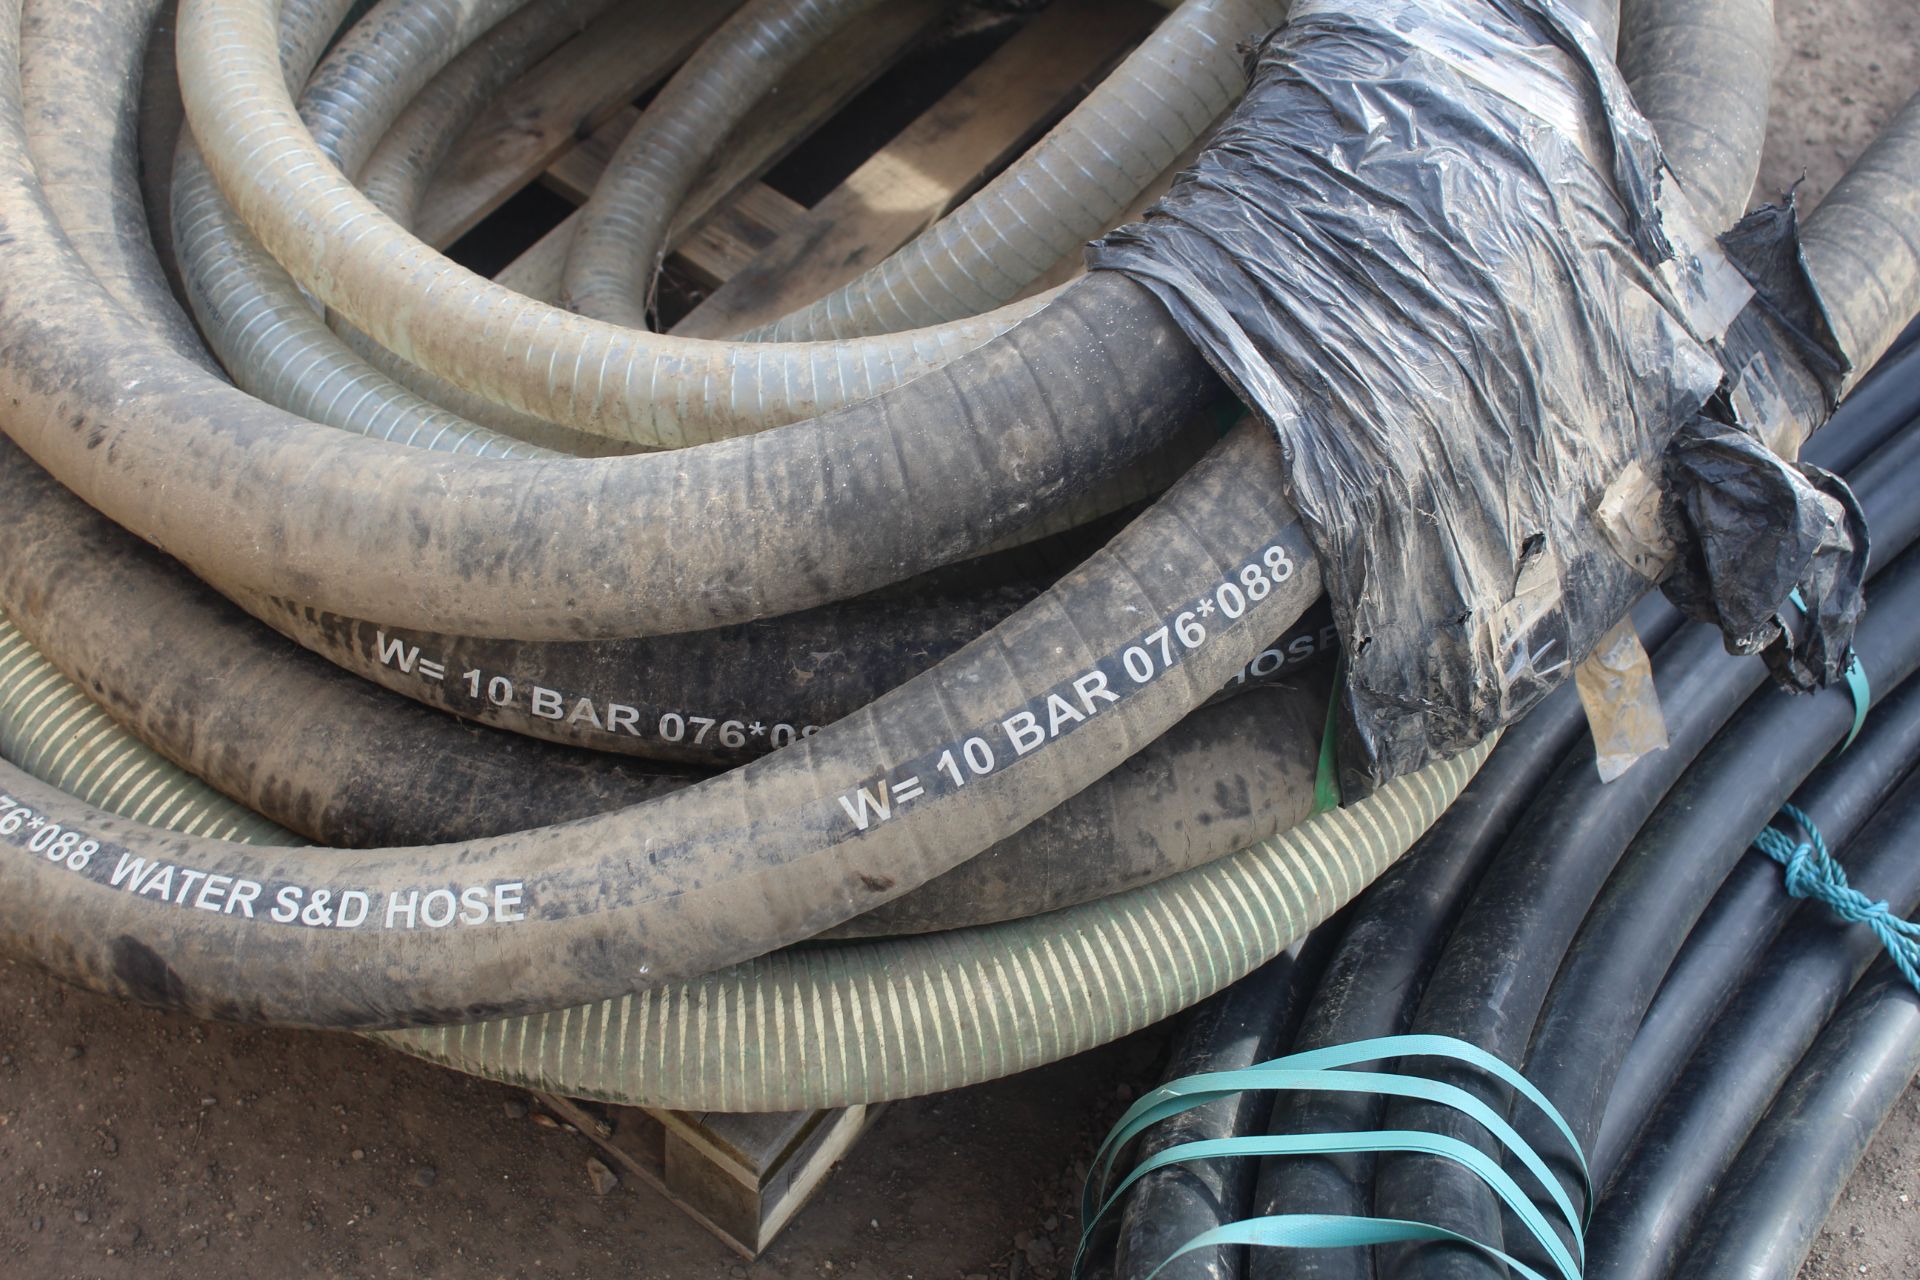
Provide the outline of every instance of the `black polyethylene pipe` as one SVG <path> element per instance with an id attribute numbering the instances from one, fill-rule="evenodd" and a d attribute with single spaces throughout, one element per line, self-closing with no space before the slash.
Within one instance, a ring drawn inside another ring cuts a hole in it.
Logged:
<path id="1" fill-rule="evenodd" d="M 1669 747 L 1648 756 L 1611 783 L 1600 783 L 1590 744 L 1573 749 L 1516 829 L 1437 963 L 1412 1030 L 1457 1036 L 1512 1062 L 1522 1060 L 1555 972 L 1582 921 L 1631 838 L 1703 747 L 1766 677 L 1762 663 L 1726 661 L 1718 632 L 1696 624 L 1660 649 L 1653 663 L 1667 719 Z M 1411 1155 L 1379 1160 L 1374 1212 L 1384 1217 L 1430 1222 L 1486 1242 L 1501 1240 L 1500 1216 L 1491 1192 L 1464 1170 Z M 1853 483 L 1883 555 L 1896 553 L 1912 541 L 1920 521 L 1920 502 L 1911 500 L 1906 460 L 1920 456 L 1920 431 L 1899 436 L 1862 465 Z M 1381 1274 L 1426 1277 L 1487 1277 L 1493 1265 L 1461 1246 L 1439 1243 L 1381 1249 Z M 1432 1130 L 1483 1147 L 1491 1140 L 1456 1111 L 1403 1101 L 1387 1109 L 1390 1127 Z M 1438 1071 L 1437 1076 L 1504 1106 L 1503 1090 L 1491 1089 L 1476 1072 Z"/>
<path id="2" fill-rule="evenodd" d="M 1782 1084 L 1859 977 L 1880 952 L 1880 942 L 1868 929 L 1843 922 L 1823 902 L 1803 903 L 1753 975 L 1717 1020 L 1625 1159 L 1596 1212 L 1588 1237 L 1587 1280 L 1652 1280 L 1670 1273 L 1717 1185 Z M 1911 775 L 1845 850 L 1844 864 L 1855 887 L 1904 916 L 1920 901 L 1920 860 L 1911 852 L 1920 828 L 1920 775 Z"/>
<path id="3" fill-rule="evenodd" d="M 1754 837 L 1829 753 L 1842 744 L 1857 715 L 1850 689 L 1840 684 L 1808 697 L 1771 687 L 1760 690 L 1694 762 L 1635 838 L 1581 927 L 1557 974 L 1522 1070 L 1559 1110 L 1585 1149 L 1591 1148 L 1618 1066 L 1665 973 L 1691 929 Z M 1868 613 L 1854 640 L 1857 657 L 1884 694 L 1905 683 L 1920 663 L 1920 558 L 1909 552 L 1874 579 L 1868 591 Z M 1579 1172 L 1562 1153 L 1563 1143 L 1539 1113 L 1527 1110 L 1515 1116 L 1516 1127 L 1560 1176 L 1570 1195 L 1579 1191 Z"/>
<path id="4" fill-rule="evenodd" d="M 1711 1200 L 1702 1227 L 1676 1271 L 1679 1280 L 1793 1280 L 1868 1145 L 1920 1069 L 1920 995 L 1885 958 L 1874 965 L 1799 1065 Z"/>
<path id="5" fill-rule="evenodd" d="M 1646 757 L 1614 782 L 1601 784 L 1590 743 L 1576 746 L 1545 785 L 1499 855 L 1435 966 L 1411 1029 L 1415 1033 L 1452 1035 L 1510 1061 L 1520 1061 L 1557 965 L 1623 849 L 1681 773 L 1765 676 L 1761 663 L 1727 661 L 1718 632 L 1696 624 L 1683 630 L 1654 656 L 1654 667 L 1667 717 L 1669 748 Z M 1491 1193 L 1471 1175 L 1419 1157 L 1389 1156 L 1379 1159 L 1374 1212 L 1383 1217 L 1429 1222 L 1490 1243 L 1501 1240 L 1500 1217 Z M 1434 1244 L 1382 1250 L 1380 1274 L 1432 1278 L 1486 1274 L 1477 1257 L 1458 1245 Z M 1484 1146 L 1492 1140 L 1452 1109 L 1403 1102 L 1388 1106 L 1388 1128 L 1427 1130 Z M 1432 1074 L 1503 1108 L 1506 1098 L 1476 1073 L 1441 1069 Z"/>
<path id="6" fill-rule="evenodd" d="M 1308 1007 L 1293 1052 L 1404 1032 L 1431 964 L 1466 895 L 1537 786 L 1586 727 L 1575 689 L 1565 686 L 1507 731 L 1477 776 L 1413 851 L 1387 872 L 1356 905 Z M 1253 1211 L 1262 1215 L 1282 1213 L 1364 1214 L 1373 1161 L 1365 1156 L 1303 1156 L 1262 1160 Z M 1299 1092 L 1276 1096 L 1267 1123 L 1252 1131 L 1275 1133 L 1358 1131 L 1376 1127 L 1385 1104 L 1364 1094 Z M 1371 1276 L 1370 1250 L 1255 1251 L 1249 1256 L 1249 1274 L 1261 1280 Z"/>
<path id="7" fill-rule="evenodd" d="M 1799 903 L 1782 891 L 1780 866 L 1756 850 L 1748 850 L 1716 894 L 1671 965 L 1616 1074 L 1599 1132 L 1587 1151 L 1596 1185 L 1605 1187 L 1645 1121 L 1733 991 L 1744 981 Z M 1878 705 L 1854 745 L 1822 765 L 1793 798 L 1844 859 L 1846 847 L 1920 756 L 1920 681 L 1909 680 Z"/>

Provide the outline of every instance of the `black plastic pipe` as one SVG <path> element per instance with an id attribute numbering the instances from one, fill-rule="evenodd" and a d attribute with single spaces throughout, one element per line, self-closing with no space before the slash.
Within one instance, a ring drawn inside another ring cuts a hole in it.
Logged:
<path id="1" fill-rule="evenodd" d="M 1707 1201 L 1782 1084 L 1854 983 L 1881 951 L 1878 939 L 1867 929 L 1846 924 L 1820 902 L 1802 904 L 1755 973 L 1718 1018 L 1629 1153 L 1600 1204 L 1589 1233 L 1588 1280 L 1649 1280 L 1669 1274 L 1693 1230 L 1700 1224 Z M 1920 901 L 1920 858 L 1913 857 L 1913 840 L 1920 831 L 1920 774 L 1908 778 L 1849 846 L 1844 862 L 1854 886 L 1904 916 Z"/>
<path id="2" fill-rule="evenodd" d="M 1714 1195 L 1700 1231 L 1674 1274 L 1681 1280 L 1790 1280 L 1798 1274 L 1815 1238 L 1876 1133 L 1920 1069 L 1920 995 L 1885 958 L 1874 965 L 1799 1065 Z"/>

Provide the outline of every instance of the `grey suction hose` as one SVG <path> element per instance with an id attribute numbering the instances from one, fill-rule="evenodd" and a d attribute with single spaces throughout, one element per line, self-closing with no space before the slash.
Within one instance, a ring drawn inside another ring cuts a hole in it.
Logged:
<path id="1" fill-rule="evenodd" d="M 1920 114 L 1920 95 L 1915 95 L 1819 205 L 1804 231 L 1803 251 L 1810 274 L 1826 302 L 1835 333 L 1854 366 L 1853 380 L 1863 376 L 1913 318 L 1915 296 L 1920 296 Z"/>
<path id="2" fill-rule="evenodd" d="M 292 278 L 394 353 L 514 409 L 584 432 L 660 447 L 709 441 L 797 421 L 899 384 L 979 345 L 1007 327 L 1018 313 L 848 343 L 765 346 L 667 338 L 593 321 L 520 295 L 452 264 L 384 216 L 335 170 L 299 120 L 277 65 L 274 0 L 194 0 L 181 10 L 181 81 L 194 136 L 232 208 Z M 355 228 L 349 237 L 332 233 L 344 223 Z"/>
<path id="3" fill-rule="evenodd" d="M 748 331 L 747 338 L 781 341 L 851 337 L 916 328 L 982 312 L 1009 302 L 1076 246 L 1099 234 L 1239 96 L 1245 82 L 1237 45 L 1265 34 L 1285 20 L 1287 0 L 1186 0 L 1101 86 L 1020 160 L 918 238 L 857 279 L 775 323 Z"/>
<path id="4" fill-rule="evenodd" d="M 466 129 L 507 86 L 611 6 L 612 0 L 533 0 L 453 58 L 394 115 L 363 164 L 356 169 L 342 165 L 374 205 L 403 226 L 413 226 L 428 185 Z M 365 105 L 356 102 L 350 106 L 357 114 Z"/>
<path id="5" fill-rule="evenodd" d="M 573 311 L 616 324 L 646 330 L 654 278 L 665 255 L 669 223 L 714 152 L 775 85 L 831 34 L 872 8 L 878 0 L 748 0 L 682 67 L 653 100 L 616 149 L 589 200 L 582 206 L 565 267 L 562 302 Z"/>
<path id="6" fill-rule="evenodd" d="M 609 6 L 611 0 L 534 0 L 453 59 L 396 116 L 358 173 L 349 173 L 375 206 L 403 227 L 413 230 L 430 183 L 466 131 L 508 86 Z M 596 456 L 637 451 L 638 446 L 574 432 L 477 396 L 400 358 L 337 317 L 329 316 L 328 323 L 361 359 L 418 396 L 469 421 L 523 441 L 577 456 Z M 369 109 L 365 100 L 348 104 L 355 111 Z"/>
<path id="7" fill-rule="evenodd" d="M 1271 445 L 1244 428 L 1174 489 L 1163 516 L 1149 514 L 1076 573 L 960 655 L 813 738 L 728 774 L 623 812 L 480 843 L 319 858 L 288 852 L 267 866 L 205 843 L 155 842 L 153 834 L 81 813 L 25 777 L 2 771 L 8 793 L 98 842 L 92 873 L 68 874 L 20 858 L 0 862 L 0 876 L 21 882 L 0 908 L 0 929 L 14 950 L 61 957 L 66 976 L 138 998 L 233 1016 L 339 1025 L 471 1017 L 501 1001 L 500 972 L 528 947 L 571 958 L 511 983 L 513 1005 L 539 1009 L 612 994 L 640 980 L 709 970 L 728 958 L 815 934 L 953 866 L 1104 774 L 1223 682 L 1318 590 L 1304 547 L 1259 537 L 1275 564 L 1293 561 L 1285 583 L 1235 622 L 1219 625 L 1166 669 L 1171 678 L 1135 685 L 1122 670 L 1123 651 L 1139 648 L 1136 619 L 1167 610 L 1139 591 L 1151 579 L 1179 589 L 1179 601 L 1223 571 L 1187 530 L 1221 520 L 1226 529 L 1278 528 Z M 449 932 L 425 931 L 390 913 L 380 928 L 321 928 L 321 911 L 296 928 L 167 908 L 109 883 L 115 868 L 154 857 L 284 890 L 310 903 L 312 890 L 394 904 L 423 893 L 519 885 L 527 917 Z M 1021 718 L 1082 664 L 1111 673 L 1082 687 L 1112 695 L 1072 718 L 1072 750 L 1047 749 Z M 884 786 L 873 800 L 877 762 L 880 780 L 914 775 L 925 793 L 910 810 L 889 814 Z M 135 940 L 174 974 L 161 989 L 114 957 Z M 941 755 L 974 776 L 950 785 L 934 773 Z M 338 981 L 319 990 L 310 978 L 321 953 Z M 1124 640 L 1103 657 L 1100 628 L 1111 625 Z M 982 730 L 992 731 L 1006 753 L 996 761 Z M 1058 655 L 1035 669 L 1018 655 Z M 1040 681 L 1018 695 L 1022 669 Z M 1239 556 L 1259 567 L 1263 551 L 1253 547 Z M 236 1009 L 225 993 L 245 991 L 247 1003 Z"/>
<path id="8" fill-rule="evenodd" d="M 312 140 L 342 174 L 358 172 L 386 132 L 394 117 L 453 59 L 526 5 L 529 0 L 383 0 L 346 29 L 316 68 L 286 67 L 288 86 L 299 86 L 299 112 Z M 363 104 L 368 102 L 381 104 L 370 112 Z"/>
<path id="9" fill-rule="evenodd" d="M 503 458 L 541 457 L 548 451 L 486 429 L 414 394 L 362 360 L 327 325 L 301 290 L 227 206 L 191 137 L 183 133 L 176 157 L 172 188 L 174 241 L 188 296 L 207 340 L 243 389 L 291 412 L 356 433 L 424 448 Z M 445 0 L 390 0 L 345 35 L 317 72 L 305 116 L 326 158 L 351 172 L 355 160 L 372 145 L 364 115 L 350 108 L 377 87 L 402 100 L 436 68 L 439 60 L 397 60 L 393 49 L 440 49 L 442 60 L 512 4 L 499 0 L 479 10 Z M 286 9 L 282 19 L 286 49 L 317 53 L 309 29 L 330 30 L 344 14 L 339 0 L 329 10 Z M 288 83 L 305 83 L 312 66 L 288 61 L 284 66 Z"/>

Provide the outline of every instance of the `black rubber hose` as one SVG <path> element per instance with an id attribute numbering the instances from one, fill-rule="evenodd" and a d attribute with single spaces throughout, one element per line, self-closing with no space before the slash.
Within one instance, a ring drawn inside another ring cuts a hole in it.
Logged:
<path id="1" fill-rule="evenodd" d="M 1332 931 L 1324 927 L 1305 938 L 1292 954 L 1284 956 L 1183 1015 L 1162 1082 L 1196 1074 L 1248 1067 L 1275 1056 L 1288 1039 L 1319 966 L 1325 959 Z M 1133 1186 L 1112 1215 L 1118 1218 L 1111 1273 L 1120 1280 L 1142 1280 L 1192 1237 L 1217 1224 L 1246 1217 L 1255 1178 L 1254 1163 L 1243 1158 L 1190 1162 L 1154 1171 Z M 1143 1135 L 1130 1159 L 1136 1163 L 1180 1143 L 1226 1137 L 1246 1131 L 1265 1101 L 1256 1095 L 1244 1094 L 1218 1100 L 1162 1122 Z M 1193 1252 L 1168 1264 L 1158 1273 L 1168 1280 L 1219 1280 L 1243 1270 L 1240 1248 Z"/>
<path id="2" fill-rule="evenodd" d="M 1617 1072 L 1598 1135 L 1588 1150 L 1596 1185 L 1606 1186 L 1652 1111 L 1733 991 L 1744 981 L 1799 903 L 1781 891 L 1781 868 L 1756 850 L 1747 853 L 1719 890 L 1668 971 Z M 1920 682 L 1909 681 L 1879 706 L 1852 747 L 1823 766 L 1793 798 L 1837 848 L 1843 848 L 1893 791 L 1920 753 Z"/>
<path id="3" fill-rule="evenodd" d="M 165 557 L 92 512 L 4 441 L 0 441 L 0 503 L 16 517 L 0 527 L 0 601 L 26 634 L 143 739 L 252 809 L 324 843 L 345 847 L 469 839 L 607 812 L 686 785 L 693 776 L 656 775 L 620 758 L 561 748 L 460 723 L 354 680 L 258 627 Z M 1108 895 L 1235 851 L 1305 818 L 1312 802 L 1326 692 L 1320 679 L 1295 687 L 1259 688 L 1195 712 L 1093 786 L 954 870 L 838 930 L 842 935 L 921 931 L 1012 918 Z M 165 660 L 182 651 L 199 655 L 192 666 Z"/>
<path id="4" fill-rule="evenodd" d="M 1699 1222 L 1708 1199 L 1774 1096 L 1860 975 L 1880 952 L 1880 943 L 1869 930 L 1840 921 L 1823 903 L 1803 903 L 1755 973 L 1714 1024 L 1625 1160 L 1601 1201 L 1588 1235 L 1588 1280 L 1624 1280 L 1667 1276 Z M 1856 888 L 1905 915 L 1920 901 L 1920 861 L 1911 851 L 1920 828 L 1920 774 L 1908 778 L 1852 842 L 1843 860 Z"/>
<path id="5" fill-rule="evenodd" d="M 1454 1035 L 1511 1061 L 1521 1061 L 1561 958 L 1628 842 L 1681 774 L 1730 716 L 1766 678 L 1761 663 L 1726 661 L 1717 631 L 1693 625 L 1660 649 L 1654 661 L 1670 743 L 1609 784 L 1599 782 L 1591 745 L 1577 746 L 1544 787 L 1533 808 L 1510 838 L 1484 891 L 1474 897 L 1435 968 L 1412 1028 L 1417 1032 Z M 1500 1219 L 1491 1192 L 1467 1174 L 1417 1157 L 1395 1156 L 1379 1161 L 1374 1210 L 1381 1216 L 1434 1223 L 1479 1240 L 1500 1240 Z M 1854 485 L 1882 551 L 1895 554 L 1911 542 L 1920 523 L 1920 503 L 1911 502 L 1901 465 L 1909 453 L 1920 453 L 1920 433 L 1897 438 L 1862 467 Z M 1489 1264 L 1459 1245 L 1424 1244 L 1381 1250 L 1382 1274 L 1484 1276 Z M 1399 1103 L 1388 1109 L 1390 1127 L 1434 1130 L 1464 1141 L 1486 1143 L 1488 1139 L 1456 1112 L 1425 1104 Z M 1440 1076 L 1504 1106 L 1504 1099 L 1473 1072 L 1445 1071 Z"/>
<path id="6" fill-rule="evenodd" d="M 141 739 L 252 810 L 325 844 L 350 848 L 389 843 L 426 844 L 500 834 L 621 808 L 690 784 L 697 775 L 666 773 L 640 762 L 483 729 L 395 697 L 344 674 L 260 627 L 169 558 L 93 512 L 7 441 L 0 441 L 0 505 L 10 517 L 0 525 L 0 605 L 24 636 Z"/>
<path id="7" fill-rule="evenodd" d="M 291 602 L 241 599 L 240 606 L 304 648 L 361 677 L 431 707 L 539 739 L 686 765 L 726 768 L 760 757 L 843 717 L 950 656 L 1040 594 L 1058 575 L 1038 576 L 1046 562 L 1078 547 L 1076 561 L 1102 544 L 1074 532 L 998 554 L 970 575 L 934 573 L 878 593 L 800 613 L 702 632 L 618 641 L 536 642 L 441 636 L 325 615 Z M 1338 641 L 1322 606 L 1269 646 L 1280 658 L 1257 656 L 1237 685 L 1291 671 L 1334 652 Z M 978 584 L 944 588 L 942 578 L 977 578 Z"/>
<path id="8" fill-rule="evenodd" d="M 1317 594 L 1317 575 L 1277 493 L 1276 452 L 1268 438 L 1243 427 L 1088 564 L 959 655 L 851 717 L 768 758 L 635 809 L 481 843 L 327 858 L 278 851 L 270 875 L 256 855 L 75 814 L 69 802 L 10 770 L 0 775 L 7 793 L 100 844 L 97 865 L 77 875 L 27 859 L 1 861 L 0 928 L 16 951 L 54 958 L 73 979 L 142 998 L 237 1017 L 373 1025 L 474 1018 L 498 1006 L 534 1010 L 601 999 L 642 981 L 700 972 L 816 933 L 901 894 L 1021 827 L 1104 774 L 1224 683 Z M 491 927 L 421 930 L 389 911 L 375 928 L 322 927 L 323 910 L 295 925 L 187 910 L 115 887 L 109 877 L 134 859 L 184 860 L 197 870 L 240 877 L 312 905 L 309 889 L 404 905 L 417 895 L 518 884 L 524 903 Z M 1190 617 L 1197 596 L 1243 567 L 1269 576 L 1263 599 L 1202 633 Z M 525 964 L 529 947 L 568 959 L 502 983 L 501 973 Z M 913 807 L 887 812 L 887 789 L 919 781 Z M 1162 651 L 1142 620 L 1165 616 L 1170 647 Z M 135 945 L 167 966 L 118 960 Z M 338 984 L 309 981 L 321 954 Z M 1129 651 L 1146 683 L 1125 673 Z"/>
<path id="9" fill-rule="evenodd" d="M 1713 1196 L 1699 1231 L 1674 1274 L 1681 1280 L 1793 1280 L 1867 1147 L 1920 1069 L 1920 996 L 1889 960 L 1874 965 L 1799 1065 Z"/>
<path id="10" fill-rule="evenodd" d="M 1692 764 L 1635 838 L 1584 921 L 1553 982 L 1523 1066 L 1526 1076 L 1553 1102 L 1586 1151 L 1592 1146 L 1620 1062 L 1663 977 L 1697 920 L 1759 831 L 1829 754 L 1843 743 L 1857 716 L 1854 697 L 1844 684 L 1805 697 L 1772 687 L 1757 692 Z M 1874 578 L 1868 593 L 1868 615 L 1854 637 L 1856 656 L 1881 696 L 1906 683 L 1920 662 L 1920 557 L 1910 551 Z M 1544 1117 L 1530 1111 L 1515 1116 L 1516 1128 L 1556 1171 L 1570 1195 L 1579 1193 L 1580 1175 Z"/>
<path id="11" fill-rule="evenodd" d="M 1290 1048 L 1300 1051 L 1404 1032 L 1429 970 L 1465 896 L 1541 781 L 1582 731 L 1586 723 L 1575 691 L 1569 686 L 1558 691 L 1507 732 L 1477 776 L 1410 855 L 1390 869 L 1355 906 Z M 1304 1156 L 1262 1161 L 1253 1212 L 1264 1215 L 1287 1213 L 1366 1214 L 1373 1161 L 1361 1156 Z M 1376 1127 L 1384 1104 L 1360 1094 L 1285 1093 L 1275 1098 L 1265 1125 L 1249 1130 L 1276 1133 L 1360 1131 Z M 1249 1273 L 1259 1280 L 1371 1276 L 1373 1260 L 1367 1250 L 1258 1251 L 1248 1257 Z"/>

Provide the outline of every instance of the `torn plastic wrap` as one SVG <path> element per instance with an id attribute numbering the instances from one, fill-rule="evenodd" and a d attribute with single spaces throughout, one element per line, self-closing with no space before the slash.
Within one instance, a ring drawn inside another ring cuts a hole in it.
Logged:
<path id="1" fill-rule="evenodd" d="M 1809 432 L 1830 416 L 1849 368 L 1799 253 L 1795 210 L 1790 200 L 1759 209 L 1719 239 L 1729 261 L 1748 283 L 1754 296 L 1732 323 L 1718 349 L 1728 377 L 1722 395 L 1678 430 L 1665 455 L 1668 510 L 1681 560 L 1664 582 L 1668 597 L 1689 616 L 1719 625 L 1734 653 L 1762 653 L 1779 684 L 1806 692 L 1837 679 L 1849 662 L 1851 637 L 1862 613 L 1868 542 L 1864 513 L 1842 479 L 1812 464 L 1792 463 Z M 1798 588 L 1792 608 L 1783 596 Z"/>
<path id="2" fill-rule="evenodd" d="M 1303 0 L 1256 54 L 1249 94 L 1196 163 L 1147 216 L 1090 247 L 1090 266 L 1120 270 L 1152 289 L 1223 376 L 1275 432 L 1287 461 L 1289 493 L 1321 560 L 1348 672 L 1339 746 L 1349 796 L 1475 743 L 1559 686 L 1654 580 L 1671 581 L 1691 611 L 1723 622 L 1737 647 L 1798 646 L 1782 668 L 1832 677 L 1856 615 L 1865 539 L 1836 500 L 1768 452 L 1748 415 L 1779 421 L 1824 405 L 1821 380 L 1802 371 L 1801 334 L 1747 277 L 1779 243 L 1763 233 L 1738 265 L 1697 229 L 1664 174 L 1656 141 L 1589 29 L 1552 0 Z M 1818 624 L 1784 631 L 1776 614 L 1799 585 Z M 1760 551 L 1735 544 L 1765 531 L 1773 545 Z"/>

